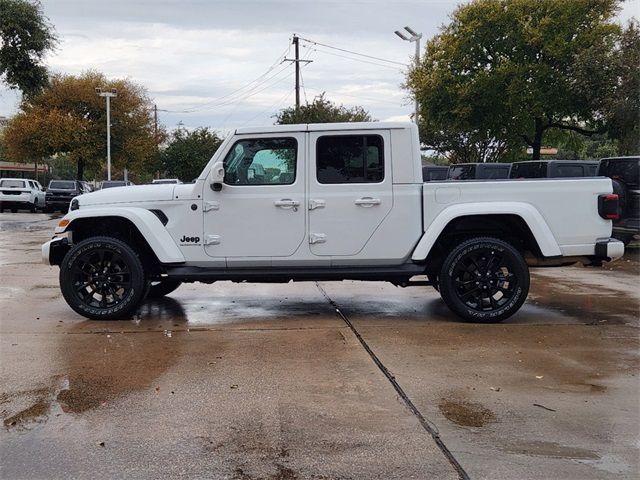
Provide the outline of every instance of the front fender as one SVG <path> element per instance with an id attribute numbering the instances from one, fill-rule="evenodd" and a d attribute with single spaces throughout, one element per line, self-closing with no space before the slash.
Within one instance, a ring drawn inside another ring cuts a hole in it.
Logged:
<path id="1" fill-rule="evenodd" d="M 83 218 L 115 217 L 119 217 L 127 219 L 135 226 L 154 252 L 161 263 L 180 263 L 186 261 L 181 251 L 165 227 L 157 217 L 150 211 L 144 208 L 132 207 L 126 207 L 108 208 L 104 208 L 88 208 L 75 210 L 68 213 L 61 219 L 60 223 L 64 223 L 64 220 L 68 220 L 68 224 L 56 227 L 55 232 L 57 234 L 63 233 L 71 229 L 74 221 Z"/>
<path id="2" fill-rule="evenodd" d="M 425 260 L 431 249 L 446 226 L 453 220 L 460 217 L 503 214 L 508 215 L 517 215 L 525 221 L 534 236 L 543 255 L 547 257 L 560 256 L 562 253 L 547 223 L 537 209 L 530 204 L 518 202 L 480 202 L 453 205 L 444 209 L 427 228 L 412 255 L 412 260 L 417 261 Z"/>

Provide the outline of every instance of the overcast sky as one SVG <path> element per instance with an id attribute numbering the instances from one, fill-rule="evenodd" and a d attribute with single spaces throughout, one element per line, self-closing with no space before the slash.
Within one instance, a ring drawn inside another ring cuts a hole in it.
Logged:
<path id="1" fill-rule="evenodd" d="M 317 42 L 406 64 L 414 53 L 413 45 L 399 39 L 392 32 L 407 24 L 426 38 L 434 35 L 460 2 L 456 0 L 264 0 L 41 0 L 46 13 L 61 39 L 57 50 L 46 58 L 51 71 L 78 74 L 88 69 L 95 69 L 113 78 L 126 77 L 145 86 L 160 110 L 160 121 L 172 129 L 180 122 L 189 127 L 208 126 L 218 130 L 227 130 L 238 126 L 272 124 L 275 111 L 294 104 L 294 78 L 292 64 L 278 63 L 289 46 L 292 33 Z M 303 67 L 303 102 L 325 91 L 329 99 L 347 105 L 362 105 L 378 120 L 405 120 L 414 107 L 401 87 L 404 69 L 402 65 L 361 57 L 301 41 L 301 57 L 314 61 Z M 3 87 L 0 91 L 0 115 L 13 115 L 20 95 Z M 621 22 L 638 15 L 640 0 L 628 0 L 620 16 Z M 286 56 L 292 58 L 293 49 Z"/>

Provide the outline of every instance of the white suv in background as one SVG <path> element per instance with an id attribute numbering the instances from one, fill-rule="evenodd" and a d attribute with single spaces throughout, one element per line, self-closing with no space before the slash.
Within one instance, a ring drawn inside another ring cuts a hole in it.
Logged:
<path id="1" fill-rule="evenodd" d="M 18 209 L 22 209 L 26 208 L 33 212 L 44 207 L 45 197 L 44 189 L 38 181 L 29 179 L 9 178 L 2 178 L 0 181 L 0 213 L 9 208 L 14 214 Z"/>

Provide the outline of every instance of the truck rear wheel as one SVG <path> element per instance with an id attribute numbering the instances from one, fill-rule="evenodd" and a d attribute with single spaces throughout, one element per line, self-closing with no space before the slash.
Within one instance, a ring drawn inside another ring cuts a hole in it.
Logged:
<path id="1" fill-rule="evenodd" d="M 101 319 L 105 320 L 130 318 L 144 297 L 147 285 L 142 263 L 134 250 L 125 243 L 117 239 L 109 237 L 93 237 L 78 243 L 66 254 L 61 264 L 59 280 L 63 296 L 71 308 L 81 315 L 91 319 Z"/>
<path id="2" fill-rule="evenodd" d="M 462 242 L 453 249 L 444 261 L 439 277 L 440 292 L 444 301 L 451 310 L 466 321 L 486 323 L 499 322 L 509 317 L 518 311 L 526 299 L 530 281 L 528 267 L 521 253 L 506 241 L 488 237 L 477 237 Z"/>

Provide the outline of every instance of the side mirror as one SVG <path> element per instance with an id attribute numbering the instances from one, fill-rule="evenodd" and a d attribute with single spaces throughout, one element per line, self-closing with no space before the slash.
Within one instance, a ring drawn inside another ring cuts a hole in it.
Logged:
<path id="1" fill-rule="evenodd" d="M 224 181 L 225 173 L 223 162 L 216 162 L 213 166 L 211 170 L 211 175 L 212 179 L 211 188 L 215 191 L 221 191 L 222 187 Z"/>

